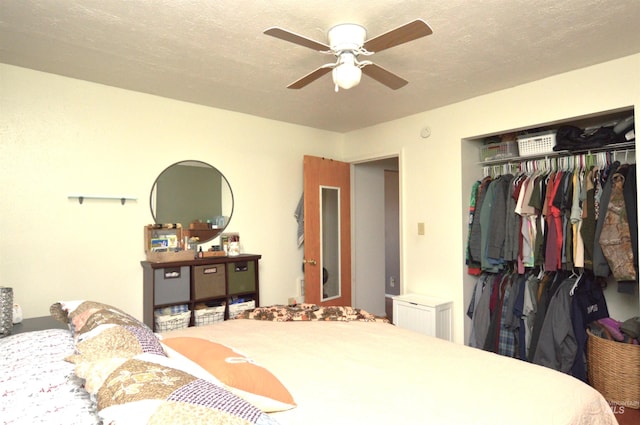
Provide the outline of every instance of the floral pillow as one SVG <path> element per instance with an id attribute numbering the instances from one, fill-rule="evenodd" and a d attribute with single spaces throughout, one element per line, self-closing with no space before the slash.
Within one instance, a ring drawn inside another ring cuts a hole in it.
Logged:
<path id="1" fill-rule="evenodd" d="M 121 310 L 109 305 L 92 301 L 64 301 L 52 305 L 50 309 L 52 316 L 68 323 L 74 335 L 76 355 L 68 357 L 69 361 L 76 363 L 83 361 L 94 361 L 106 358 L 129 358 L 142 353 L 165 355 L 164 351 L 158 339 L 150 328 L 143 323 Z"/>
<path id="2" fill-rule="evenodd" d="M 81 363 L 75 372 L 90 384 L 90 391 L 96 396 L 99 414 L 105 423 L 122 425 L 147 424 L 163 424 L 190 423 L 202 425 L 226 424 L 233 425 L 277 425 L 276 421 L 254 406 L 233 394 L 221 386 L 172 367 L 172 361 L 166 357 L 149 354 L 143 354 L 133 358 L 123 359 L 105 359 L 101 361 Z"/>
<path id="3" fill-rule="evenodd" d="M 51 316 L 63 323 L 68 324 L 72 332 L 75 335 L 90 331 L 101 324 L 135 325 L 145 327 L 143 323 L 121 310 L 110 305 L 98 302 L 85 300 L 76 300 L 72 301 L 61 301 L 51 305 L 50 310 Z"/>
<path id="4" fill-rule="evenodd" d="M 283 322 L 288 321 L 355 321 L 378 322 L 389 323 L 389 320 L 385 317 L 376 316 L 364 310 L 347 306 L 321 306 L 314 304 L 305 303 L 294 306 L 275 305 L 246 310 L 239 314 L 236 318 L 273 321 Z"/>

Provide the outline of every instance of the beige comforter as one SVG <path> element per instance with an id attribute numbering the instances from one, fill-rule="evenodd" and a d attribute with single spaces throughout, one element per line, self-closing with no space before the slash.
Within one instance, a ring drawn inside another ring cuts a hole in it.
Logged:
<path id="1" fill-rule="evenodd" d="M 297 322 L 276 322 L 239 319 L 208 326 L 169 332 L 165 336 L 191 336 L 204 338 L 231 346 L 273 372 L 290 391 L 298 405 L 295 409 L 271 414 L 282 424 L 435 424 L 439 425 L 456 424 L 532 424 L 590 424 L 597 425 L 616 424 L 615 418 L 603 397 L 589 386 L 569 376 L 550 369 L 430 337 L 384 323 L 372 322 L 327 322 L 319 321 Z"/>

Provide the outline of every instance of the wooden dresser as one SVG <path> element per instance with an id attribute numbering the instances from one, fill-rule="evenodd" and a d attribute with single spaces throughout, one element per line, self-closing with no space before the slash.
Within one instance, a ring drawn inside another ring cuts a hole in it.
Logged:
<path id="1" fill-rule="evenodd" d="M 197 305 L 226 305 L 224 318 L 228 317 L 228 306 L 237 302 L 255 301 L 255 307 L 259 306 L 259 260 L 262 255 L 246 254 L 231 257 L 211 257 L 183 261 L 161 262 L 142 261 L 143 273 L 143 322 L 154 330 L 155 321 L 154 310 L 159 309 L 164 309 L 186 305 L 193 312 Z M 194 318 L 191 317 L 190 326 L 195 324 Z"/>

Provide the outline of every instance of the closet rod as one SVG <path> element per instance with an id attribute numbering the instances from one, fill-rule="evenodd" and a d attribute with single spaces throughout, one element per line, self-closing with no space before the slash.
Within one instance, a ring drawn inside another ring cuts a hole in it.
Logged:
<path id="1" fill-rule="evenodd" d="M 496 176 L 525 171 L 529 173 L 539 170 L 553 170 L 557 169 L 568 170 L 574 169 L 579 166 L 582 168 L 591 162 L 592 165 L 596 164 L 602 167 L 615 161 L 619 161 L 623 163 L 636 162 L 635 153 L 635 148 L 631 149 L 624 149 L 593 152 L 587 151 L 580 153 L 575 152 L 569 155 L 556 156 L 510 158 L 512 161 L 495 164 L 487 164 L 483 165 L 483 177 Z M 619 158 L 617 154 L 624 154 L 624 158 Z M 629 152 L 633 152 L 632 158 L 629 158 Z"/>

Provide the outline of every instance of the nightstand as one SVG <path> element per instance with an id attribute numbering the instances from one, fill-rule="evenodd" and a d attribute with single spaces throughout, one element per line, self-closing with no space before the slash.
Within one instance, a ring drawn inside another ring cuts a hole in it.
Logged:
<path id="1" fill-rule="evenodd" d="M 67 325 L 62 323 L 55 319 L 51 316 L 44 316 L 40 317 L 32 318 L 25 319 L 20 323 L 13 325 L 12 330 L 10 335 L 13 335 L 26 332 L 43 330 L 50 329 L 69 329 Z"/>

